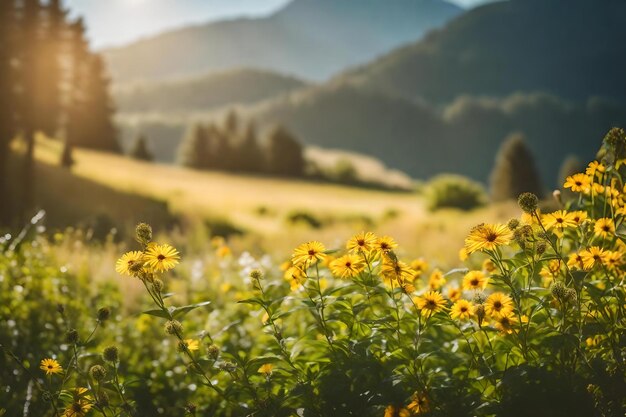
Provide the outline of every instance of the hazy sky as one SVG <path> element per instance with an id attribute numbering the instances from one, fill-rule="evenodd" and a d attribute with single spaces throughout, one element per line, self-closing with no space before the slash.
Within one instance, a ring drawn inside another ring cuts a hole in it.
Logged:
<path id="1" fill-rule="evenodd" d="M 287 3 L 291 0 L 66 0 L 65 4 L 71 9 L 73 15 L 82 15 L 86 20 L 92 45 L 97 48 L 107 46 L 124 44 L 142 37 L 154 34 L 164 30 L 192 23 L 198 23 L 225 18 L 244 15 L 253 16 L 269 14 Z M 467 7 L 485 0 L 448 0 Z"/>

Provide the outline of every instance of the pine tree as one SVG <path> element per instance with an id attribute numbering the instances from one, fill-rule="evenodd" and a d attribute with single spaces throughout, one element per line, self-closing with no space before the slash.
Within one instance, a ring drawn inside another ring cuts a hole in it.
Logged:
<path id="1" fill-rule="evenodd" d="M 502 201 L 512 199 L 517 199 L 519 195 L 525 192 L 532 192 L 541 198 L 543 195 L 543 190 L 539 174 L 536 167 L 533 155 L 527 145 L 523 135 L 519 133 L 515 133 L 508 136 L 501 146 L 498 152 L 493 170 L 490 177 L 490 185 L 491 197 L 493 201 Z"/>
<path id="2" fill-rule="evenodd" d="M 41 29 L 43 25 L 43 7 L 39 0 L 23 0 L 20 14 L 18 43 L 16 47 L 19 52 L 18 57 L 20 63 L 19 80 L 21 91 L 19 105 L 19 114 L 22 134 L 26 144 L 26 151 L 23 159 L 21 195 L 18 211 L 21 221 L 34 204 L 35 168 L 34 159 L 35 133 L 40 128 L 38 124 L 39 120 L 37 109 L 37 90 L 39 83 L 38 78 L 41 62 L 39 53 L 41 49 Z"/>
<path id="3" fill-rule="evenodd" d="M 9 145 L 17 130 L 15 108 L 16 98 L 14 85 L 16 80 L 16 76 L 12 61 L 15 57 L 16 5 L 14 0 L 1 0 L 0 5 L 0 200 L 4 201 L 0 205 L 0 226 L 9 224 L 11 217 L 9 202 L 14 201 L 13 197 L 9 196 L 9 192 L 7 180 L 10 176 L 8 169 Z"/>
<path id="4" fill-rule="evenodd" d="M 246 127 L 245 132 L 241 140 L 237 143 L 235 152 L 236 160 L 235 168 L 239 171 L 254 173 L 262 171 L 263 165 L 263 155 L 259 145 L 255 122 L 249 122 Z"/>
<path id="5" fill-rule="evenodd" d="M 58 131 L 62 110 L 62 92 L 61 87 L 63 80 L 63 72 L 62 63 L 65 58 L 66 12 L 63 8 L 60 0 L 49 0 L 48 4 L 43 7 L 43 15 L 46 23 L 42 25 L 42 36 L 37 57 L 39 62 L 36 68 L 37 72 L 36 81 L 36 98 L 37 128 L 51 137 L 55 137 Z"/>
<path id="6" fill-rule="evenodd" d="M 212 151 L 207 129 L 198 122 L 189 128 L 184 137 L 178 150 L 177 163 L 183 166 L 196 169 L 205 169 L 209 168 L 212 160 Z"/>
<path id="7" fill-rule="evenodd" d="M 66 139 L 63 144 L 63 147 L 60 160 L 60 165 L 65 168 L 71 168 L 74 164 L 74 160 L 72 155 L 73 153 L 73 149 L 70 142 Z"/>
<path id="8" fill-rule="evenodd" d="M 138 135 L 130 149 L 129 154 L 132 158 L 139 160 L 148 161 L 153 161 L 154 157 L 152 153 L 149 150 L 147 146 L 147 141 L 144 135 Z"/>
<path id="9" fill-rule="evenodd" d="M 85 39 L 85 28 L 80 18 L 70 26 L 71 38 L 71 58 L 72 66 L 71 87 L 73 91 L 67 119 L 67 136 L 75 146 L 84 147 L 113 152 L 120 152 L 120 148 L 117 138 L 117 132 L 113 123 L 114 110 L 109 92 L 109 82 L 103 60 L 100 55 L 89 52 L 88 45 Z"/>
<path id="10" fill-rule="evenodd" d="M 282 126 L 277 126 L 271 130 L 266 140 L 266 166 L 267 172 L 276 175 L 282 176 L 301 177 L 304 171 L 305 163 L 302 146 L 293 135 Z"/>
<path id="11" fill-rule="evenodd" d="M 221 130 L 215 125 L 209 127 L 208 133 L 212 143 L 212 148 L 214 157 L 210 165 L 211 169 L 230 171 L 234 171 L 236 168 L 236 149 L 232 140 L 232 136 L 228 134 L 228 131 L 223 129 Z"/>

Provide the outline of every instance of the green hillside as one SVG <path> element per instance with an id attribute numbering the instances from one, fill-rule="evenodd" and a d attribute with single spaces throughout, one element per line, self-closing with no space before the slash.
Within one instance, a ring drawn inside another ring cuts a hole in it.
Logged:
<path id="1" fill-rule="evenodd" d="M 626 43 L 626 2 L 619 0 L 512 0 L 485 5 L 472 10 L 454 20 L 442 30 L 431 33 L 424 40 L 397 50 L 368 65 L 343 75 L 343 79 L 361 86 L 409 98 L 421 98 L 434 103 L 450 102 L 460 95 L 505 96 L 518 91 L 542 91 L 572 100 L 584 100 L 593 96 L 602 96 L 626 101 Z"/>
<path id="2" fill-rule="evenodd" d="M 271 72 L 251 69 L 240 69 L 220 73 L 169 81 L 135 82 L 117 86 L 113 91 L 116 104 L 119 112 L 149 112 L 168 111 L 182 112 L 204 110 L 235 104 L 246 104 L 253 103 L 303 87 L 307 84 L 296 78 Z"/>

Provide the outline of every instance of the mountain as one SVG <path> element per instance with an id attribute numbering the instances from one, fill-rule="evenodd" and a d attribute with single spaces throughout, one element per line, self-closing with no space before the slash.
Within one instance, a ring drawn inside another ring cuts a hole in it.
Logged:
<path id="1" fill-rule="evenodd" d="M 431 29 L 439 27 L 462 12 L 461 8 L 442 0 L 295 0 L 269 17 L 235 19 L 179 29 L 133 43 L 127 46 L 103 51 L 114 82 L 187 76 L 244 67 L 264 68 L 305 78 L 321 80 L 349 66 L 365 62 L 395 47 L 419 38 Z"/>
<path id="2" fill-rule="evenodd" d="M 480 181 L 487 181 L 498 147 L 506 136 L 513 132 L 521 132 L 525 135 L 547 186 L 555 186 L 559 164 L 569 154 L 578 155 L 585 160 L 593 158 L 606 131 L 612 126 L 626 126 L 626 107 L 613 101 L 593 98 L 583 103 L 572 102 L 544 93 L 519 93 L 500 98 L 459 97 L 449 104 L 437 109 L 426 104 L 366 90 L 347 84 L 333 84 L 294 93 L 286 97 L 253 107 L 246 115 L 265 127 L 279 122 L 292 130 L 305 144 L 341 148 L 375 156 L 388 165 L 422 180 L 443 172 L 453 172 L 469 176 Z"/>
<path id="3" fill-rule="evenodd" d="M 250 104 L 305 87 L 307 83 L 296 78 L 271 72 L 249 69 L 241 69 L 170 81 L 150 81 L 129 83 L 113 88 L 113 95 L 118 111 L 125 113 L 148 112 L 185 112 L 206 110 L 236 104 Z"/>
<path id="4" fill-rule="evenodd" d="M 451 22 L 442 30 L 432 32 L 423 40 L 399 49 L 367 65 L 342 75 L 341 79 L 359 86 L 412 99 L 420 98 L 431 103 L 443 103 L 451 101 L 460 95 L 506 96 L 518 91 L 542 91 L 571 100 L 584 100 L 593 96 L 602 96 L 626 101 L 626 24 L 626 3 L 622 0 L 511 0 L 477 7 Z"/>

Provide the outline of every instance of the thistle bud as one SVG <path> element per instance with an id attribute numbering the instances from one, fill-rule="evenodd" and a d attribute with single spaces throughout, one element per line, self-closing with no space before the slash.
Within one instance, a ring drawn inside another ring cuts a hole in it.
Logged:
<path id="1" fill-rule="evenodd" d="M 518 219 L 512 219 L 507 223 L 507 227 L 511 230 L 513 231 L 515 230 L 519 227 L 520 223 Z"/>
<path id="2" fill-rule="evenodd" d="M 220 364 L 219 367 L 222 371 L 227 371 L 225 372 L 231 373 L 235 371 L 236 370 L 236 366 L 234 363 L 227 361 Z"/>
<path id="3" fill-rule="evenodd" d="M 98 394 L 97 392 L 96 401 L 97 405 L 101 407 L 108 407 L 110 403 L 109 397 L 107 393 L 103 390 L 101 390 Z"/>
<path id="4" fill-rule="evenodd" d="M 564 301 L 566 299 L 567 291 L 568 290 L 562 282 L 558 281 L 552 285 L 551 289 L 551 293 L 554 298 L 560 301 Z"/>
<path id="5" fill-rule="evenodd" d="M 250 278 L 254 280 L 262 280 L 264 277 L 263 272 L 259 269 L 253 269 L 250 273 Z"/>
<path id="6" fill-rule="evenodd" d="M 540 255 L 544 254 L 547 248 L 547 246 L 545 242 L 541 241 L 542 242 L 538 242 L 536 246 L 536 251 L 538 255 Z"/>
<path id="7" fill-rule="evenodd" d="M 212 344 L 208 346 L 207 349 L 208 356 L 214 360 L 215 360 L 218 358 L 220 351 L 219 347 L 217 345 L 213 344 Z"/>

